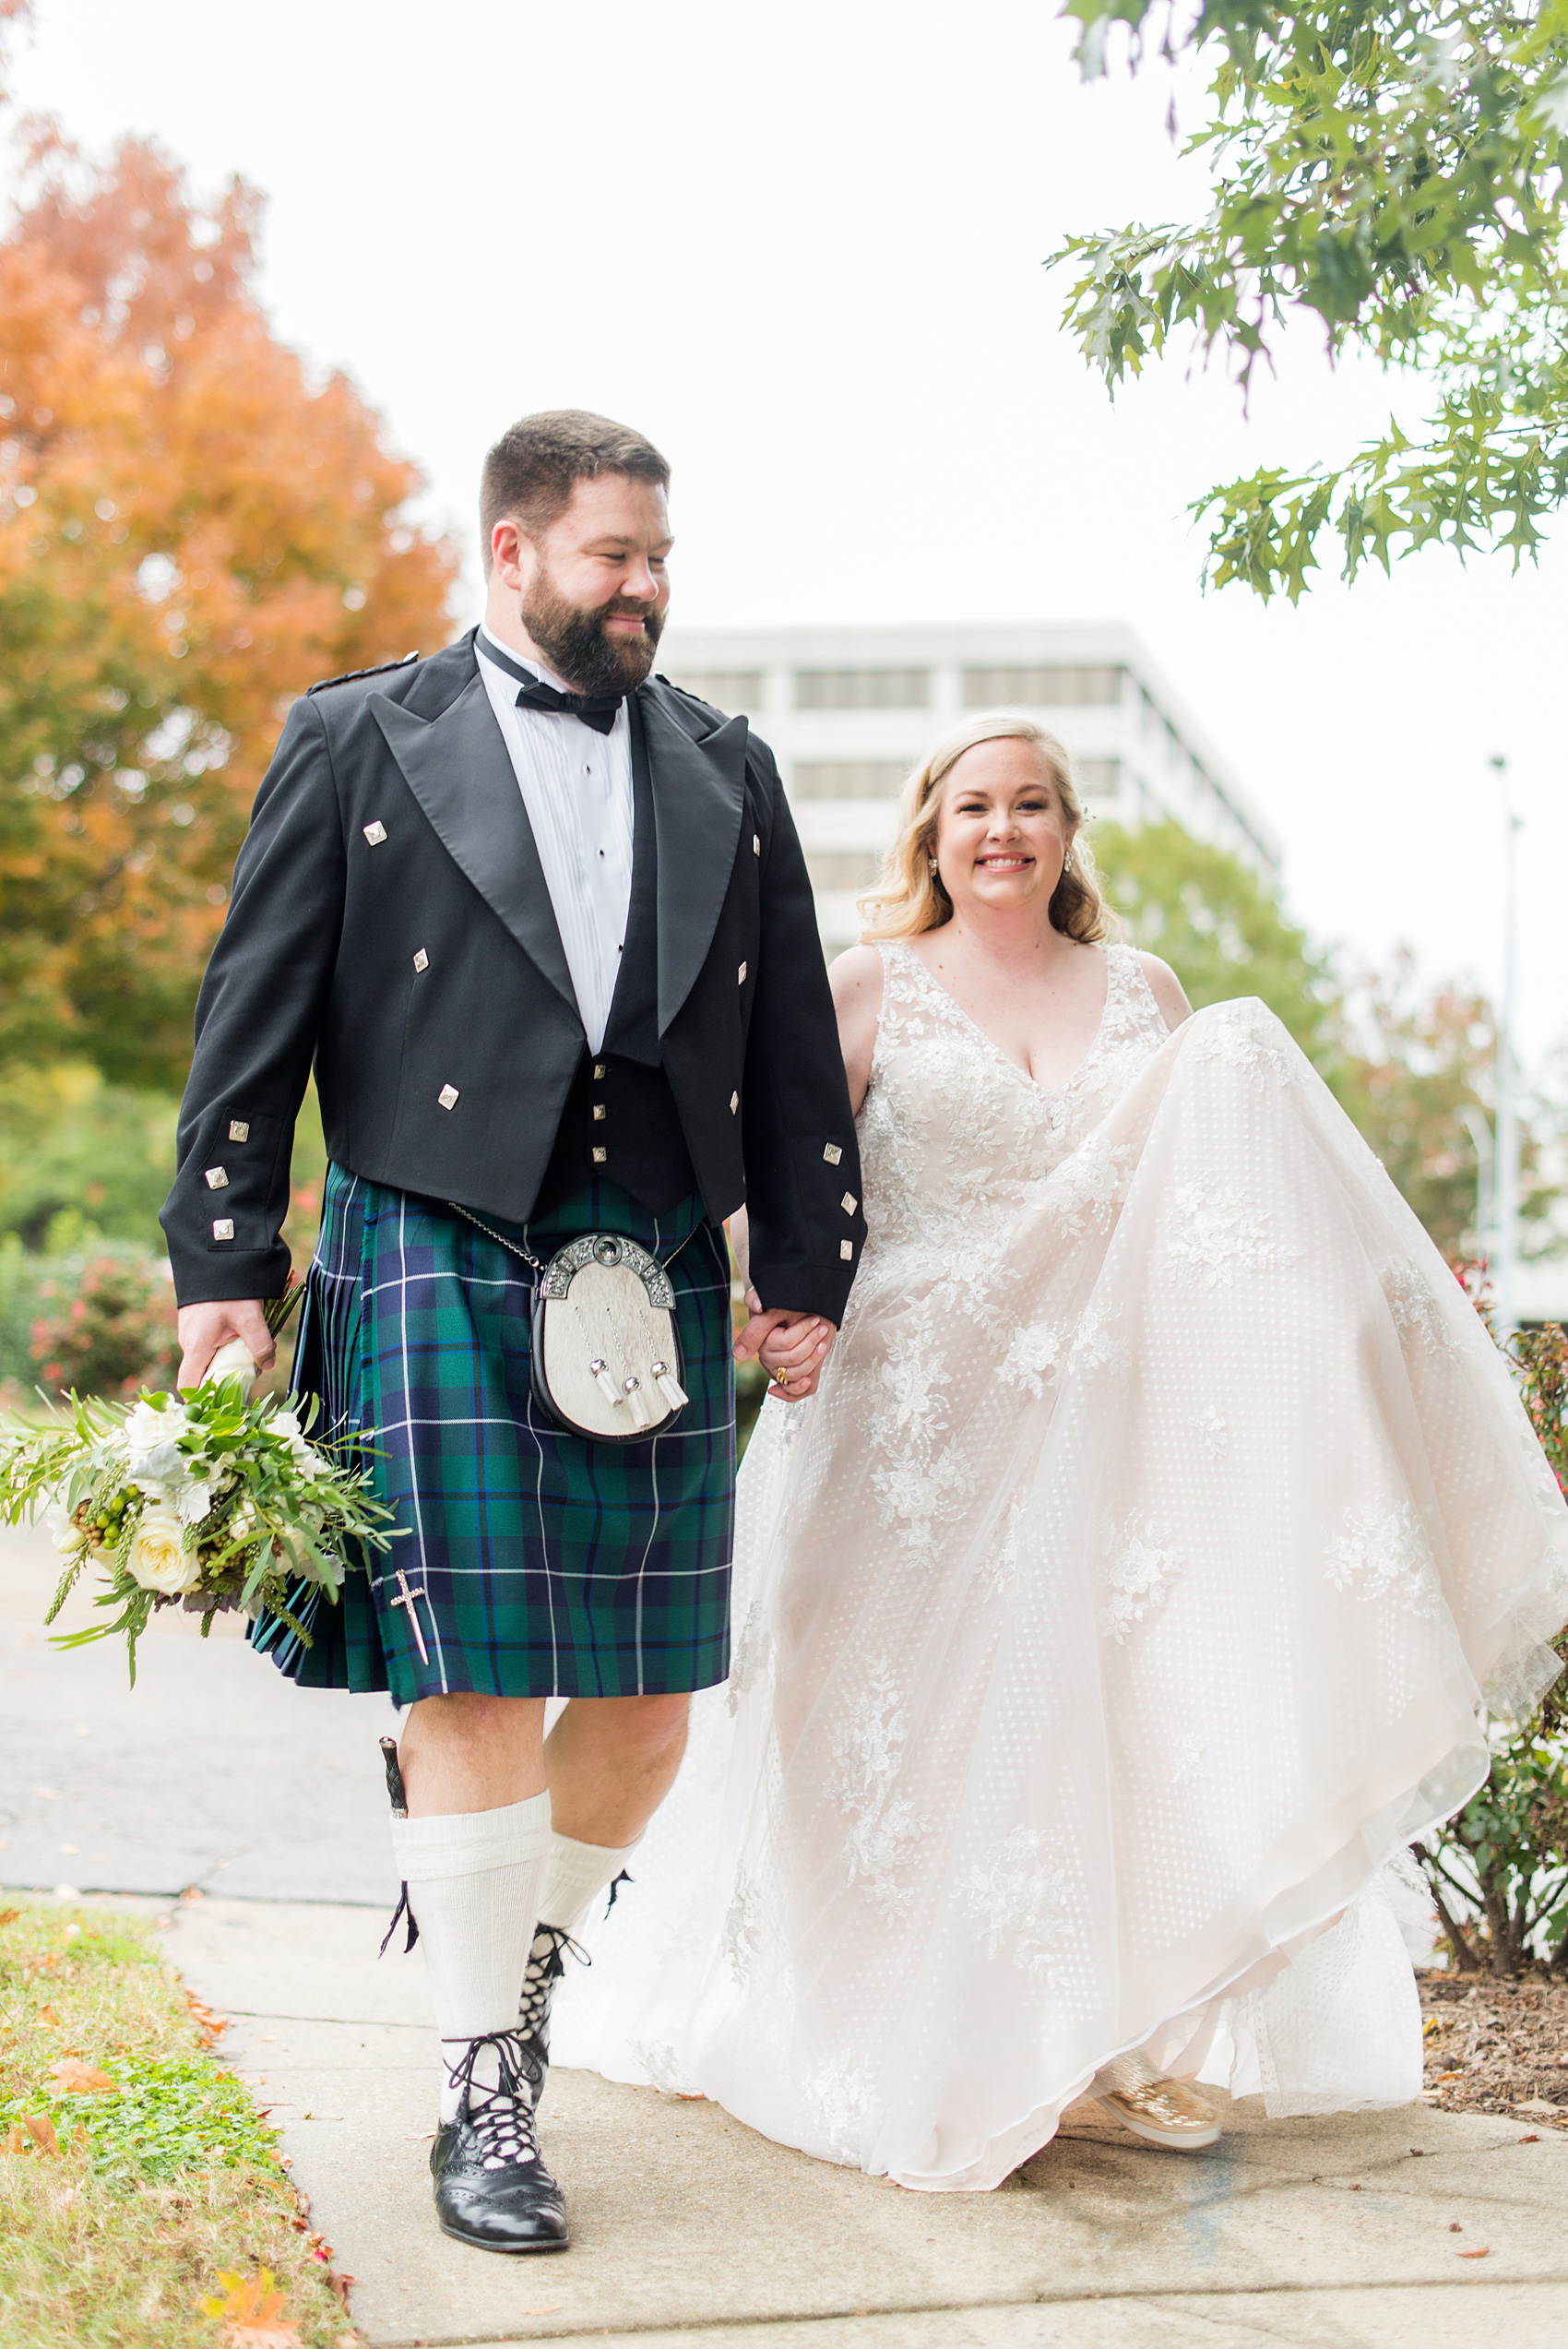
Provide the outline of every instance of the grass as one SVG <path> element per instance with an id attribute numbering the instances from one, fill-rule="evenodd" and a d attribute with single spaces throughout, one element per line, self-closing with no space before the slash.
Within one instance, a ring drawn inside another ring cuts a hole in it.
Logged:
<path id="1" fill-rule="evenodd" d="M 184 1991 L 160 1954 L 155 1927 L 120 1912 L 0 1892 L 0 2344 L 8 2349 L 347 2349 L 357 2341 L 329 2280 L 328 2255 L 289 2179 L 265 2114 L 211 2050 L 223 2026 Z"/>

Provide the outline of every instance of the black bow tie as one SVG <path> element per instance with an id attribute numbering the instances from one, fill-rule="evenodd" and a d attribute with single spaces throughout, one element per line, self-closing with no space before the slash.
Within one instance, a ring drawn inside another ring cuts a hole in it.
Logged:
<path id="1" fill-rule="evenodd" d="M 562 692 L 534 675 L 486 638 L 482 646 L 483 657 L 517 681 L 522 688 L 517 696 L 517 706 L 553 714 L 574 716 L 605 736 L 612 730 L 624 696 L 586 697 Z"/>
<path id="2" fill-rule="evenodd" d="M 525 685 L 517 694 L 517 707 L 575 717 L 602 735 L 610 734 L 623 704 L 624 696 L 586 697 L 562 692 L 541 680 Z"/>

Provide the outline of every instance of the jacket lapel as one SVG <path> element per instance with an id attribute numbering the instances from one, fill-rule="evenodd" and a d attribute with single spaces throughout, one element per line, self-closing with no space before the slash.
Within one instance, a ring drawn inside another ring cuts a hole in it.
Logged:
<path id="1" fill-rule="evenodd" d="M 652 786 L 657 845 L 657 915 L 659 1035 L 667 1032 L 685 1001 L 707 955 L 734 865 L 744 801 L 746 721 L 735 717 L 696 743 L 665 707 L 659 689 L 643 687 L 637 697 L 644 723 Z"/>
<path id="2" fill-rule="evenodd" d="M 385 696 L 371 696 L 369 706 L 414 796 L 448 853 L 539 970 L 577 1015 L 576 1000 L 541 865 L 514 770 L 476 663 L 470 680 L 441 713 L 430 721 Z"/>

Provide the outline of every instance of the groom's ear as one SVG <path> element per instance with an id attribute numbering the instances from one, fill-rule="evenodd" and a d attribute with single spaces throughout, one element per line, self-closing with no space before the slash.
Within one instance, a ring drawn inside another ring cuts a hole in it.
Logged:
<path id="1" fill-rule="evenodd" d="M 532 571 L 534 557 L 531 541 L 521 520 L 512 516 L 499 518 L 491 529 L 485 551 L 485 576 L 487 579 L 498 573 L 504 584 L 512 590 L 522 587 L 524 570 Z"/>

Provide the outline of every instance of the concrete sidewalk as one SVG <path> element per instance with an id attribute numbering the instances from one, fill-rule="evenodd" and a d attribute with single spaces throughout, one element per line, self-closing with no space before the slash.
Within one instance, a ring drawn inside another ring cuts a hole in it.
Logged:
<path id="1" fill-rule="evenodd" d="M 194 1988 L 232 2019 L 224 2051 L 271 2106 L 339 2268 L 353 2275 L 352 2315 L 374 2346 L 521 2341 L 584 2334 L 710 2349 L 1033 2349 L 1033 2345 L 1269 2341 L 1304 2343 L 1520 2349 L 1568 2317 L 1568 2141 L 1505 2120 L 1407 2111 L 1268 2124 L 1250 2100 L 1213 2153 L 1181 2157 L 1144 2149 L 1082 2105 L 1063 2135 L 995 2194 L 923 2196 L 814 2161 L 756 2137 L 717 2107 L 558 2070 L 546 2093 L 542 2142 L 569 2198 L 575 2242 L 566 2255 L 517 2260 L 471 2251 L 442 2237 L 434 2222 L 427 2169 L 435 2064 L 419 1956 L 374 1958 L 383 1919 L 356 1908 L 207 1900 L 180 1907 L 170 1946 Z"/>
<path id="2" fill-rule="evenodd" d="M 117 1644 L 60 1655 L 40 1626 L 58 1567 L 42 1537 L 0 1534 L 0 1882 L 158 1896 L 172 1953 L 196 1992 L 232 2020 L 222 2050 L 270 2105 L 339 2269 L 353 2277 L 352 2317 L 374 2349 L 591 2336 L 647 2349 L 1146 2349 L 1253 2341 L 1375 2349 L 1530 2349 L 1568 2315 L 1568 2139 L 1508 2121 L 1426 2111 L 1268 2124 L 1248 2102 L 1213 2153 L 1177 2157 L 1144 2148 L 1081 2105 L 1063 2136 L 993 2195 L 919 2196 L 771 2145 L 710 2105 L 558 2071 L 544 2103 L 543 2143 L 570 2199 L 575 2244 L 564 2256 L 515 2260 L 464 2249 L 434 2227 L 427 2167 L 436 2070 L 422 1960 L 375 1952 L 394 1893 L 376 1736 L 391 1716 L 383 1699 L 302 1694 L 228 1632 L 203 1645 L 182 1618 L 166 1615 L 146 1642 L 134 1693 Z"/>
<path id="3" fill-rule="evenodd" d="M 164 1894 L 208 1885 L 236 1895 L 391 1902 L 396 1897 L 377 1736 L 397 1719 L 386 1698 L 300 1690 L 244 1644 L 239 1617 L 227 1616 L 204 1641 L 196 1617 L 165 1609 L 139 1645 L 137 1685 L 131 1687 L 123 1640 L 107 1640 L 73 1651 L 55 1649 L 42 1621 L 62 1565 L 42 1532 L 0 1529 L 0 1885 Z M 53 1631 L 75 1630 L 101 1620 L 84 1576 Z"/>

